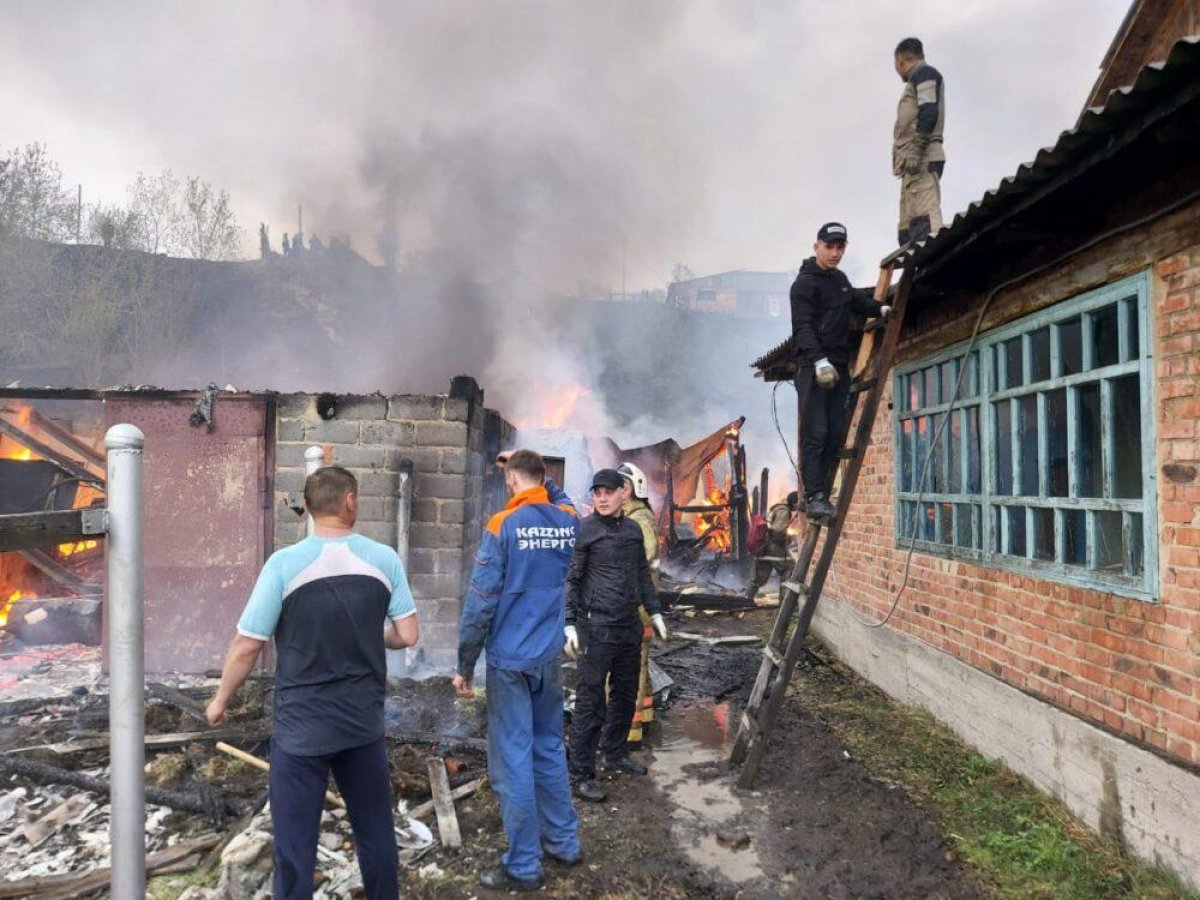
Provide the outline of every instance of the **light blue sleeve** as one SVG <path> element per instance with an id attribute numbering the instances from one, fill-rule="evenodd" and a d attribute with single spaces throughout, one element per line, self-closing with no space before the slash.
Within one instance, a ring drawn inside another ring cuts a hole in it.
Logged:
<path id="1" fill-rule="evenodd" d="M 393 586 L 392 593 L 387 612 L 388 617 L 394 620 L 408 617 L 416 613 L 415 602 L 401 561 L 398 555 L 393 554 L 393 561 L 389 575 L 390 580 Z"/>
<path id="2" fill-rule="evenodd" d="M 249 600 L 237 626 L 238 633 L 246 637 L 266 641 L 272 638 L 281 614 L 283 604 L 284 584 L 281 562 L 279 554 L 274 554 L 263 567 Z"/>

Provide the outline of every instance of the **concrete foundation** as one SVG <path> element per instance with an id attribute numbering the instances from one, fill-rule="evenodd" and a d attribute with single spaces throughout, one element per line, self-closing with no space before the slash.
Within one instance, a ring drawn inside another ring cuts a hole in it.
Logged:
<path id="1" fill-rule="evenodd" d="M 922 707 L 988 758 L 999 760 L 1060 800 L 1092 829 L 1123 842 L 1136 855 L 1160 862 L 1189 880 L 1193 886 L 1200 884 L 1200 834 L 1195 813 L 1200 809 L 1200 776 L 1039 700 L 909 636 L 890 629 L 870 629 L 854 616 L 847 606 L 824 597 L 813 622 L 813 632 L 847 664 L 901 703 Z"/>

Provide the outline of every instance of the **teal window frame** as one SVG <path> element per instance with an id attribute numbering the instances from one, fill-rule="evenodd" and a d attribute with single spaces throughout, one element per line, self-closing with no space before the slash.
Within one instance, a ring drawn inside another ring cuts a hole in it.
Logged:
<path id="1" fill-rule="evenodd" d="M 896 547 L 907 549 L 915 528 L 917 550 L 1153 602 L 1159 597 L 1154 375 L 1149 273 L 1143 272 L 1074 297 L 979 336 L 957 400 L 948 404 L 969 342 L 963 342 L 898 366 L 893 377 L 895 471 L 894 512 Z M 943 431 L 922 485 L 917 484 L 934 433 L 945 415 L 952 416 Z M 1137 398 L 1137 421 L 1123 420 Z"/>

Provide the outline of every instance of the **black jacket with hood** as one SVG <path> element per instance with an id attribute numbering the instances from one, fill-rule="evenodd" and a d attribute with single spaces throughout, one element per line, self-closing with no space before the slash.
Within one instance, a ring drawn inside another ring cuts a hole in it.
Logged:
<path id="1" fill-rule="evenodd" d="M 577 531 L 573 554 L 566 580 L 566 623 L 608 626 L 633 626 L 639 623 L 637 608 L 642 604 L 650 615 L 660 613 L 661 609 L 644 548 L 642 529 L 633 520 L 621 514 L 609 517 L 594 513 L 581 521 Z"/>
<path id="2" fill-rule="evenodd" d="M 846 275 L 839 269 L 824 269 L 811 257 L 804 261 L 790 291 L 793 342 L 800 365 L 812 365 L 823 356 L 836 365 L 848 365 L 850 350 L 850 325 L 853 313 L 876 318 L 880 313 L 881 304 L 874 300 L 872 289 L 859 289 L 852 287 Z"/>

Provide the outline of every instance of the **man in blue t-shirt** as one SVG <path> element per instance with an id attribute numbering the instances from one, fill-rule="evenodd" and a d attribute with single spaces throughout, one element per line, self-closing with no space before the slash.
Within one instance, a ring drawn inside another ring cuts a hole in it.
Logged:
<path id="1" fill-rule="evenodd" d="M 398 866 L 384 730 L 384 701 L 386 694 L 386 648 L 403 649 L 418 641 L 416 609 L 401 562 L 394 549 L 352 532 L 357 512 L 357 482 L 352 472 L 331 465 L 309 475 L 304 488 L 305 505 L 314 522 L 313 535 L 272 555 L 262 570 L 227 653 L 219 687 L 206 712 L 210 725 L 223 723 L 232 696 L 253 669 L 265 644 L 274 638 L 276 649 L 276 683 L 273 733 L 270 744 L 270 805 L 274 830 L 274 900 L 311 899 L 321 814 L 330 771 L 345 801 L 354 836 L 366 896 L 372 900 L 395 900 L 398 894 Z"/>

